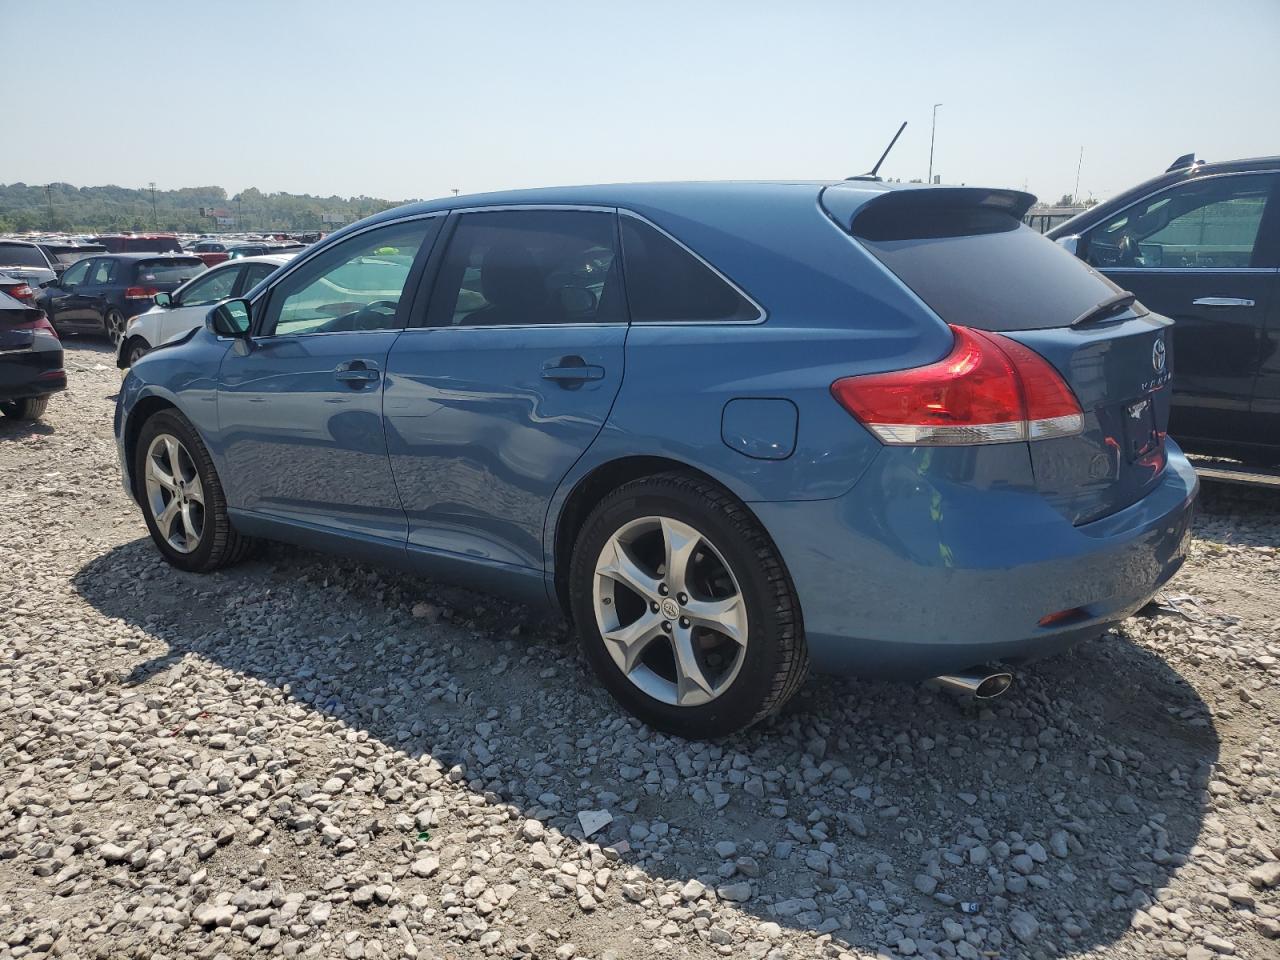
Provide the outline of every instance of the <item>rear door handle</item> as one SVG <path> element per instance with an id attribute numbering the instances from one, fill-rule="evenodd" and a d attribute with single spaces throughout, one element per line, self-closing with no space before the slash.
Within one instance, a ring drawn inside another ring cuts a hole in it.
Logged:
<path id="1" fill-rule="evenodd" d="M 347 383 L 353 388 L 358 388 L 363 384 L 377 381 L 380 375 L 377 364 L 370 360 L 356 359 L 339 364 L 335 369 L 334 376 L 338 381 Z"/>
<path id="2" fill-rule="evenodd" d="M 1204 297 L 1193 300 L 1193 305 L 1219 307 L 1251 307 L 1255 306 L 1255 301 L 1251 299 L 1226 297 Z"/>
<path id="3" fill-rule="evenodd" d="M 585 382 L 603 379 L 605 372 L 604 367 L 587 364 L 581 356 L 565 356 L 546 365 L 542 368 L 542 378 L 558 382 L 563 388 L 570 389 L 579 387 Z"/>

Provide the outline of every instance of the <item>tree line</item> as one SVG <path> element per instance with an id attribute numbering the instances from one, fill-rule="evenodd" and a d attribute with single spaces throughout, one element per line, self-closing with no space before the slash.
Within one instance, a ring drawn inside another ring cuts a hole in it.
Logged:
<path id="1" fill-rule="evenodd" d="M 0 233 L 19 233 L 31 231 L 87 232 L 159 230 L 176 232 L 261 231 L 275 230 L 304 231 L 335 228 L 338 224 L 324 221 L 327 216 L 351 222 L 403 203 L 364 196 L 345 198 L 337 196 L 322 197 L 305 194 L 264 193 L 252 187 L 231 198 L 222 187 L 210 186 L 164 190 L 138 189 L 115 186 L 77 187 L 67 183 L 29 184 L 0 184 Z M 216 209 L 230 215 L 234 224 L 219 227 L 209 212 Z"/>

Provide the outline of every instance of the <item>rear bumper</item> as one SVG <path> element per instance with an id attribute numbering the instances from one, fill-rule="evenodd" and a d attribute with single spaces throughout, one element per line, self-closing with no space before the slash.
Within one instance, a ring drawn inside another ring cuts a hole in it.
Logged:
<path id="1" fill-rule="evenodd" d="M 66 373 L 63 367 L 63 350 L 59 349 L 35 350 L 0 354 L 0 401 L 18 400 L 42 396 L 65 390 L 67 385 Z"/>
<path id="2" fill-rule="evenodd" d="M 1020 444 L 994 455 L 1006 459 L 1013 471 L 989 470 L 992 453 L 978 459 L 965 451 L 886 449 L 848 495 L 834 500 L 751 504 L 777 543 L 799 593 L 811 658 L 817 670 L 866 676 L 919 679 L 994 661 L 1019 662 L 1054 653 L 1100 633 L 1144 605 L 1185 560 L 1198 481 L 1194 470 L 1175 444 L 1168 443 L 1169 463 L 1158 486 L 1140 501 L 1101 520 L 1075 527 L 1033 489 L 982 478 L 1017 476 Z M 1065 610 L 1074 612 L 1049 626 L 1040 626 L 1041 619 Z"/>

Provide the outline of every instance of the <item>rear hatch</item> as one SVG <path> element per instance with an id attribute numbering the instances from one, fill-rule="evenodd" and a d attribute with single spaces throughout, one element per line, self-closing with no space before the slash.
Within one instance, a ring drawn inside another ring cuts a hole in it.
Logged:
<path id="1" fill-rule="evenodd" d="M 1172 361 L 1171 321 L 1151 313 L 1096 271 L 1020 222 L 1034 198 L 1021 192 L 967 188 L 890 189 L 853 208 L 838 185 L 824 190 L 823 205 L 829 215 L 946 322 L 1015 339 L 1048 361 L 1076 395 L 1085 417 L 1082 434 L 1029 441 L 1037 489 L 1075 524 L 1086 523 L 1118 511 L 1142 498 L 1158 481 L 1164 469 Z"/>
<path id="2" fill-rule="evenodd" d="M 190 255 L 179 257 L 156 257 L 138 261 L 135 270 L 135 284 L 151 292 L 149 296 L 157 292 L 170 292 L 207 268 L 204 263 L 198 256 Z"/>

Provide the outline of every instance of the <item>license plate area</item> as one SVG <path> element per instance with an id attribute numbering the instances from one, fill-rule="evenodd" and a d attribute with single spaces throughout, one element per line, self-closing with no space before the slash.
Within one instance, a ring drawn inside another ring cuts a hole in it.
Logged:
<path id="1" fill-rule="evenodd" d="M 1124 417 L 1125 451 L 1129 462 L 1134 462 L 1155 450 L 1159 444 L 1160 438 L 1156 427 L 1154 399 L 1150 395 L 1126 405 Z"/>

